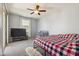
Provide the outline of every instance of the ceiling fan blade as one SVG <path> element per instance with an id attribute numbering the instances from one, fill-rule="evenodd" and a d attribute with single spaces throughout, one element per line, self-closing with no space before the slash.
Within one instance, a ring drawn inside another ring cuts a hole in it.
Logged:
<path id="1" fill-rule="evenodd" d="M 27 8 L 27 10 L 29 10 L 33 11 L 33 9 Z"/>
<path id="2" fill-rule="evenodd" d="M 31 13 L 29 14 L 31 14 L 35 13 L 33 12 Z"/>
<path id="3" fill-rule="evenodd" d="M 39 10 L 39 12 L 46 12 L 46 10 Z"/>
<path id="4" fill-rule="evenodd" d="M 40 15 L 40 13 L 37 14 Z"/>

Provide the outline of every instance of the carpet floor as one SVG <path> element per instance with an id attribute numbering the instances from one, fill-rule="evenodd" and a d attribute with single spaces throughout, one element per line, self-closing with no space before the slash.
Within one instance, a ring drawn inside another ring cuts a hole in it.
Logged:
<path id="1" fill-rule="evenodd" d="M 2 47 L 0 47 L 0 56 L 2 56 Z"/>
<path id="2" fill-rule="evenodd" d="M 7 44 L 9 45 L 5 48 L 4 55 L 7 56 L 27 56 L 26 52 L 25 51 L 26 48 L 29 47 L 33 47 L 33 40 L 29 39 L 30 40 L 26 40 L 15 42 Z"/>

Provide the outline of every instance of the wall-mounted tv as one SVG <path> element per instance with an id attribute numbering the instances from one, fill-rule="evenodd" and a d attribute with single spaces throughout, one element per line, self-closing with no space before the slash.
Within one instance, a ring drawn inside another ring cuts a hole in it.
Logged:
<path id="1" fill-rule="evenodd" d="M 11 28 L 11 37 L 15 37 L 26 36 L 26 29 L 18 28 Z"/>

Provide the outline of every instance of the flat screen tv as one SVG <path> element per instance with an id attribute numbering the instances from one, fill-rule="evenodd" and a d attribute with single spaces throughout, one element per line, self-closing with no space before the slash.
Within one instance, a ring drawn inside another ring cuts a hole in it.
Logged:
<path id="1" fill-rule="evenodd" d="M 11 28 L 11 37 L 15 37 L 26 36 L 26 29 L 18 28 Z"/>

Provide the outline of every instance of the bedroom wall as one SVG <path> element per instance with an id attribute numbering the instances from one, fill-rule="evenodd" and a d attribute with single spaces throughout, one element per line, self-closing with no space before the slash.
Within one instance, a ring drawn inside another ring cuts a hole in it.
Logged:
<path id="1" fill-rule="evenodd" d="M 78 33 L 79 35 L 79 6 L 78 8 L 79 5 L 73 6 L 72 5 L 69 7 L 63 8 L 59 10 L 52 10 L 48 13 L 47 13 L 46 17 L 44 17 L 39 20 L 38 31 L 43 30 L 48 30 L 51 36 L 51 34 L 54 34 L 67 33 Z"/>
<path id="2" fill-rule="evenodd" d="M 2 21 L 2 13 L 0 8 L 0 57 L 2 55 L 2 48 L 4 48 L 2 46 L 3 45 L 3 30 L 2 29 L 4 27 L 2 26 L 3 21 Z M 1 7 L 0 7 L 1 8 Z"/>
<path id="3" fill-rule="evenodd" d="M 21 16 L 16 14 L 10 13 L 9 14 L 9 28 L 23 28 L 22 24 L 21 26 L 21 20 L 23 19 L 32 21 L 31 22 L 31 35 L 32 37 L 35 36 L 35 35 L 37 31 L 37 24 L 38 20 L 34 18 Z"/>
<path id="4" fill-rule="evenodd" d="M 2 25 L 2 14 L 0 14 L 0 57 L 2 54 L 2 50 L 3 40 L 3 36 Z"/>
<path id="5" fill-rule="evenodd" d="M 3 36 L 2 32 L 3 34 L 2 27 L 2 14 L 0 12 L 0 47 L 2 44 L 3 40 L 2 36 L 3 38 Z"/>
<path id="6" fill-rule="evenodd" d="M 2 27 L 3 29 L 2 21 L 3 23 L 2 18 L 2 4 L 0 4 L 0 47 L 2 44 L 3 36 L 2 32 L 3 34 Z"/>

